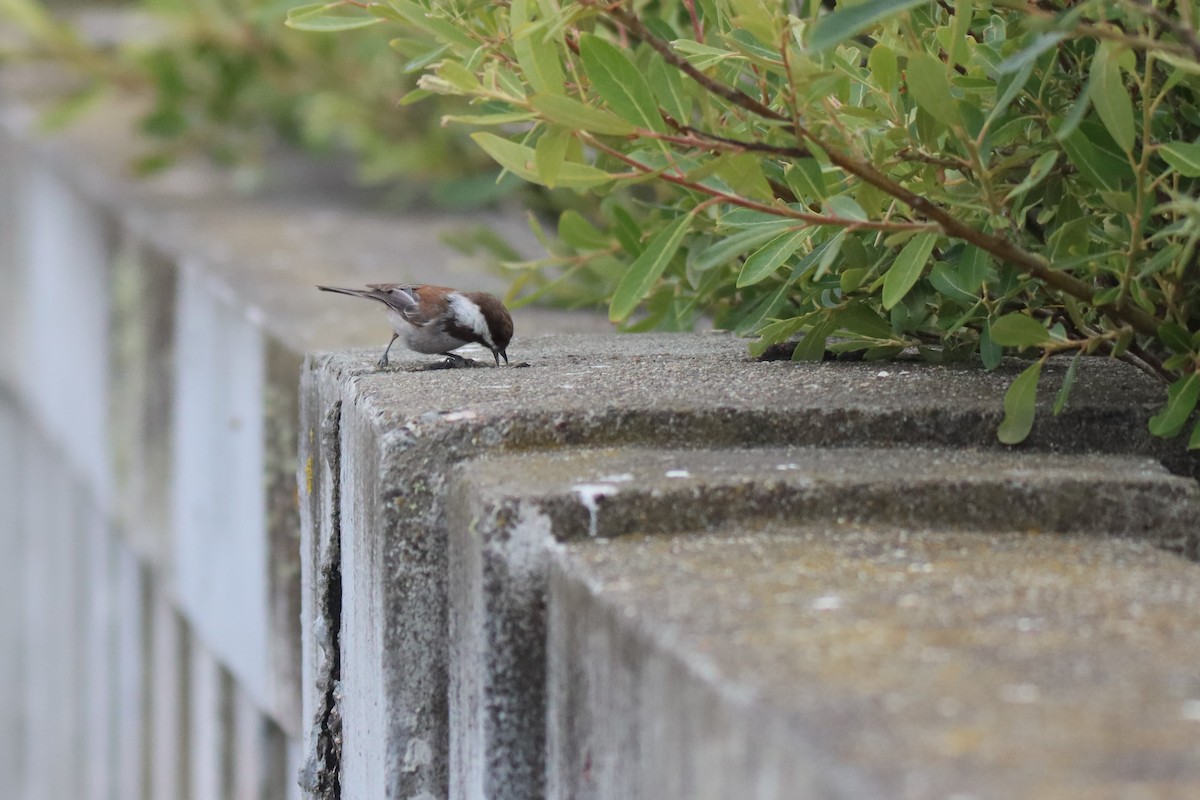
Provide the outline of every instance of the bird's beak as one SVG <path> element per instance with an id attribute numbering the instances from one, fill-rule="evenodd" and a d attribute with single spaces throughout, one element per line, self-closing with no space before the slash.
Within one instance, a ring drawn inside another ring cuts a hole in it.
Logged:
<path id="1" fill-rule="evenodd" d="M 500 358 L 503 357 L 504 359 L 505 365 L 508 365 L 509 361 L 505 350 L 493 350 L 493 353 L 497 368 L 500 364 Z"/>

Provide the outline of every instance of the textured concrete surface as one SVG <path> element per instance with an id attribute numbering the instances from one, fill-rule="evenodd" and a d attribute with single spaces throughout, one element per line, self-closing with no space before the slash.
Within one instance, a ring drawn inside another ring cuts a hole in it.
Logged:
<path id="1" fill-rule="evenodd" d="M 1200 618 L 1200 591 L 1195 564 L 1143 541 L 1017 531 L 993 534 L 832 524 L 790 529 L 771 525 L 718 534 L 572 543 L 553 562 L 550 597 L 550 797 L 825 798 L 1190 798 L 1200 793 Z"/>
<path id="2" fill-rule="evenodd" d="M 1153 460 L 1004 451 L 853 448 L 767 448 L 752 450 L 652 450 L 609 448 L 481 458 L 459 467 L 448 505 L 450 629 L 451 798 L 523 798 L 543 795 L 545 734 L 545 619 L 547 574 L 555 543 L 650 533 L 693 532 L 766 521 L 950 528 L 1052 536 L 1075 531 L 1144 538 L 1176 548 L 1200 526 L 1200 488 L 1190 479 L 1172 476 Z M 727 573 L 735 584 L 742 561 L 732 558 Z M 634 796 L 650 796 L 644 786 Z M 682 558 L 674 569 L 688 569 Z"/>
<path id="3" fill-rule="evenodd" d="M 630 445 L 661 447 L 940 445 L 1001 450 L 994 437 L 1005 387 L 1020 365 L 1010 364 L 994 374 L 964 367 L 911 364 L 826 364 L 756 363 L 746 360 L 742 342 L 716 334 L 704 336 L 561 336 L 515 341 L 510 356 L 531 366 L 490 370 L 414 371 L 430 360 L 404 354 L 393 369 L 377 371 L 375 349 L 311 356 L 309 387 L 331 384 L 337 393 L 315 397 L 304 436 L 323 446 L 311 422 L 339 413 L 339 531 L 341 551 L 341 718 L 344 752 L 341 775 L 346 796 L 440 796 L 449 790 L 449 684 L 447 499 L 451 466 L 490 452 Z M 1144 424 L 1157 397 L 1158 387 L 1122 364 L 1096 360 L 1081 366 L 1072 406 L 1058 418 L 1043 412 L 1023 452 L 1096 452 L 1153 454 L 1186 472 L 1194 468 L 1177 443 L 1163 444 L 1147 435 Z M 1050 365 L 1043 380 L 1052 389 L 1061 378 L 1063 366 Z M 586 507 L 573 502 L 573 525 L 587 525 Z M 926 508 L 947 507 L 954 499 L 943 494 Z M 1103 499 L 1084 493 L 1073 508 Z M 618 518 L 601 512 L 598 525 L 616 524 Z M 961 467 L 948 461 L 940 475 L 953 475 Z M 896 468 L 913 469 L 901 455 Z"/>

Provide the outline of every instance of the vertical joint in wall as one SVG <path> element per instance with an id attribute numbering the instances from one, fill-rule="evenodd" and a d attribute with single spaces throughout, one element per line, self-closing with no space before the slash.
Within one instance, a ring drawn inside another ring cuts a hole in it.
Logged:
<path id="1" fill-rule="evenodd" d="M 327 460 L 331 481 L 328 510 L 330 535 L 317 572 L 318 592 L 314 624 L 323 655 L 318 665 L 315 679 L 318 692 L 322 698 L 313 719 L 306 759 L 299 776 L 299 783 L 306 796 L 314 800 L 341 800 L 340 769 L 342 746 L 340 629 L 342 610 L 342 583 L 340 557 L 340 431 L 341 401 L 333 404 L 324 418 L 321 447 Z"/>

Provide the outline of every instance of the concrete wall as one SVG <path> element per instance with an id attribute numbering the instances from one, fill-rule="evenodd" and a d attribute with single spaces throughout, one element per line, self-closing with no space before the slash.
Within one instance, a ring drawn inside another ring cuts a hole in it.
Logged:
<path id="1" fill-rule="evenodd" d="M 421 371 L 425 358 L 402 353 L 388 372 L 374 367 L 387 330 L 350 301 L 316 293 L 312 284 L 390 279 L 496 287 L 496 281 L 440 243 L 455 220 L 374 214 L 287 155 L 271 161 L 255 196 L 240 195 L 204 165 L 186 164 L 152 181 L 129 181 L 122 168 L 137 150 L 123 132 L 135 109 L 109 103 L 65 134 L 46 138 L 35 129 L 37 100 L 58 85 L 52 72 L 0 71 L 0 487 L 0 681 L 17 701 L 0 704 L 0 774 L 13 798 L 347 798 L 664 798 L 1191 797 L 1200 795 L 1200 589 L 1195 570 L 1200 504 L 1195 457 L 1148 435 L 1144 424 L 1162 389 L 1115 361 L 1084 362 L 1066 413 L 1042 409 L 1028 446 L 1010 451 L 994 443 L 1003 390 L 1020 364 L 989 373 L 968 365 L 755 363 L 726 335 L 612 337 L 592 318 L 521 310 L 509 369 Z M 1065 365 L 1049 363 L 1043 381 L 1061 381 Z"/>

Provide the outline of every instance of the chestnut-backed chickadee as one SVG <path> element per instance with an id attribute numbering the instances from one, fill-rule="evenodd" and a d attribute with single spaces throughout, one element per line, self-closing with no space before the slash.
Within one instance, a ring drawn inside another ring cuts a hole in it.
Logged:
<path id="1" fill-rule="evenodd" d="M 375 300 L 383 303 L 394 334 L 378 363 L 381 368 L 387 366 L 390 348 L 397 338 L 402 338 L 405 345 L 415 352 L 427 354 L 443 354 L 459 365 L 467 360 L 451 351 L 470 343 L 479 343 L 491 351 L 498 367 L 502 356 L 508 364 L 506 349 L 514 332 L 512 318 L 500 300 L 491 294 L 480 292 L 460 292 L 451 288 L 427 285 L 369 284 L 365 290 L 318 285 L 320 290 Z"/>

